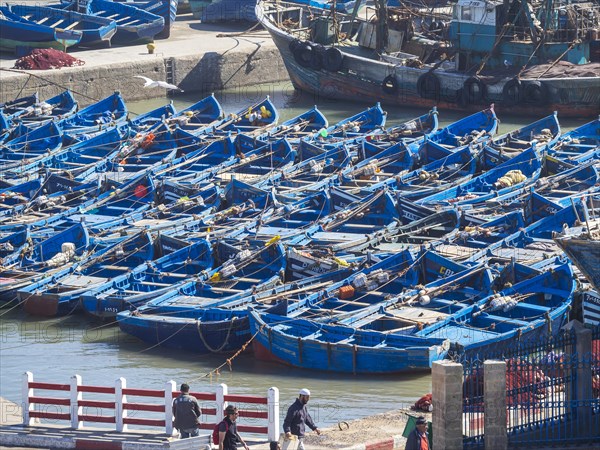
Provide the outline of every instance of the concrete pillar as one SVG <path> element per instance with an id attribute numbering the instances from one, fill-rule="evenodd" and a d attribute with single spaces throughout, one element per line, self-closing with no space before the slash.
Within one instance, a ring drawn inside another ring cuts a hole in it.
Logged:
<path id="1" fill-rule="evenodd" d="M 462 409 L 463 401 L 462 394 L 463 372 L 463 365 L 444 360 L 434 362 L 432 368 L 432 387 L 433 413 L 432 417 L 433 423 L 433 438 L 435 450 L 463 450 L 462 425 Z"/>
<path id="2" fill-rule="evenodd" d="M 22 406 L 23 426 L 32 426 L 35 419 L 30 416 L 30 412 L 34 410 L 34 406 L 29 400 L 34 394 L 33 388 L 28 387 L 33 381 L 33 373 L 28 371 L 23 374 L 22 383 Z"/>
<path id="3" fill-rule="evenodd" d="M 115 382 L 115 410 L 116 432 L 125 432 L 128 430 L 128 426 L 124 422 L 124 420 L 127 416 L 128 411 L 123 407 L 127 401 L 127 396 L 123 392 L 126 387 L 126 379 L 120 376 Z"/>
<path id="4" fill-rule="evenodd" d="M 173 426 L 173 415 L 172 411 L 173 397 L 173 392 L 176 392 L 176 385 L 175 381 L 171 380 L 166 383 L 165 388 L 164 405 L 165 403 L 165 431 L 167 436 L 172 436 L 176 433 Z"/>
<path id="5" fill-rule="evenodd" d="M 228 393 L 228 386 L 225 384 L 221 384 L 217 386 L 216 395 L 216 419 L 215 423 L 219 423 L 222 419 L 224 414 L 224 411 L 227 406 L 227 402 L 225 401 L 225 397 Z"/>
<path id="6" fill-rule="evenodd" d="M 594 398 L 592 388 L 593 375 L 592 372 L 592 330 L 585 328 L 579 326 L 576 330 L 576 349 L 577 359 L 575 396 L 577 401 L 577 414 L 578 436 L 590 436 L 592 432 L 592 409 L 590 400 Z"/>
<path id="7" fill-rule="evenodd" d="M 280 431 L 279 422 L 280 417 L 279 412 L 279 390 L 275 387 L 271 387 L 268 391 L 268 401 L 267 405 L 268 411 L 268 441 L 279 441 L 279 429 Z"/>
<path id="8" fill-rule="evenodd" d="M 496 361 L 490 360 L 484 362 L 484 424 L 485 450 L 506 450 L 508 445 L 507 428 L 506 382 L 506 363 L 503 361 Z"/>
<path id="9" fill-rule="evenodd" d="M 84 426 L 83 422 L 79 420 L 79 416 L 83 414 L 83 408 L 79 406 L 79 402 L 83 399 L 83 392 L 79 392 L 79 388 L 82 384 L 82 376 L 75 374 L 77 375 L 72 376 L 70 382 L 70 405 L 71 427 L 74 429 L 80 429 Z"/>

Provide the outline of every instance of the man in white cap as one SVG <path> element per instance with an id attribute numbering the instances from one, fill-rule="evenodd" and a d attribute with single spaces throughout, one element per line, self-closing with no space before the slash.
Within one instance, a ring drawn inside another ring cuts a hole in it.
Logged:
<path id="1" fill-rule="evenodd" d="M 304 388 L 299 391 L 299 395 L 295 402 L 288 409 L 283 425 L 283 429 L 288 440 L 293 435 L 297 436 L 299 440 L 298 450 L 304 450 L 303 440 L 306 426 L 320 435 L 320 430 L 314 423 L 306 407 L 310 397 L 310 391 Z"/>

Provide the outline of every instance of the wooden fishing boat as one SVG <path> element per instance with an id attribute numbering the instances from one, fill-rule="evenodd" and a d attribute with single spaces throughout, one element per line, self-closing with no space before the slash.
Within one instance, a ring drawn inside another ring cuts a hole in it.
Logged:
<path id="1" fill-rule="evenodd" d="M 112 44 L 127 45 L 145 43 L 149 42 L 164 29 L 165 23 L 164 18 L 154 14 L 124 3 L 105 0 L 93 0 L 89 1 L 68 1 L 55 6 L 71 11 L 76 11 L 94 16 L 112 20 L 116 22 L 117 30 L 112 40 Z"/>
<path id="2" fill-rule="evenodd" d="M 554 336 L 568 320 L 567 312 L 571 304 L 576 284 L 570 264 L 563 265 L 502 290 L 443 320 L 431 325 L 416 333 L 420 337 L 444 338 L 449 340 L 452 351 L 470 357 L 477 357 L 484 359 L 488 351 L 498 352 L 511 347 L 516 342 L 538 341 L 544 337 Z"/>
<path id="3" fill-rule="evenodd" d="M 143 263 L 148 272 L 157 274 L 146 278 L 145 283 L 161 283 L 165 286 L 195 274 L 196 264 L 191 264 L 193 258 L 199 263 L 206 251 L 210 256 L 210 249 L 205 242 L 190 246 L 188 242 L 163 235 L 154 238 L 148 233 L 144 231 L 118 240 L 113 244 L 91 256 L 74 267 L 55 274 L 51 280 L 44 279 L 20 290 L 17 294 L 20 299 L 24 301 L 24 308 L 28 313 L 36 315 L 53 316 L 69 314 L 81 308 L 99 317 L 105 318 L 104 310 L 112 311 L 107 317 L 113 317 L 117 313 L 112 309 L 115 305 L 101 305 L 96 302 L 91 302 L 88 293 L 115 281 L 113 285 L 123 289 L 123 283 L 118 283 L 124 276 L 139 276 L 139 271 L 134 275 L 135 269 Z M 190 264 L 185 263 L 189 258 Z"/>
<path id="4" fill-rule="evenodd" d="M 242 292 L 263 281 L 267 283 L 264 287 L 272 285 L 280 270 L 284 270 L 283 248 L 278 244 L 266 247 L 262 241 L 245 250 L 220 240 L 215 246 L 214 252 L 210 253 L 210 246 L 205 242 L 202 246 L 194 245 L 189 259 L 180 257 L 186 253 L 185 249 L 169 258 L 158 261 L 153 265 L 141 265 L 126 276 L 119 277 L 87 293 L 84 299 L 87 311 L 104 318 L 114 317 L 118 311 L 133 310 L 168 292 L 187 286 L 197 286 L 199 296 L 216 299 Z M 175 270 L 179 265 L 183 269 Z M 192 287 L 186 287 L 188 292 Z M 185 260 L 189 267 L 185 267 Z"/>
<path id="5" fill-rule="evenodd" d="M 50 22 L 48 25 L 27 20 L 12 12 L 8 6 L 0 7 L 0 50 L 14 52 L 21 51 L 21 49 L 40 48 L 52 48 L 64 50 L 79 43 L 83 36 L 83 32 L 78 30 L 55 28 Z"/>
<path id="6" fill-rule="evenodd" d="M 153 259 L 154 245 L 151 236 L 147 233 L 139 233 L 130 237 L 124 237 L 119 239 L 113 244 L 101 247 L 85 260 L 43 279 L 21 289 L 17 293 L 17 298 L 27 313 L 34 315 L 55 317 L 71 314 L 80 308 L 79 302 L 81 293 L 126 271 L 144 261 Z"/>
<path id="7" fill-rule="evenodd" d="M 39 124 L 40 125 L 49 120 L 59 120 L 69 116 L 76 112 L 78 105 L 76 101 L 69 90 L 68 90 L 41 102 L 37 94 L 8 102 L 1 106 L 0 111 L 0 135 L 8 131 L 10 127 L 14 126 L 16 121 L 27 124 L 29 128 Z"/>
<path id="8" fill-rule="evenodd" d="M 576 267 L 584 274 L 586 278 L 592 285 L 597 292 L 600 287 L 600 273 L 598 261 L 600 261 L 600 240 L 598 236 L 600 229 L 600 223 L 596 220 L 591 222 L 584 228 L 580 234 L 571 231 L 567 229 L 555 237 L 555 241 L 568 256 Z"/>
<path id="9" fill-rule="evenodd" d="M 182 129 L 194 133 L 199 133 L 210 125 L 224 118 L 224 113 L 222 107 L 213 94 L 212 94 L 178 112 L 167 119 L 167 123 L 171 124 L 175 124 Z"/>
<path id="10" fill-rule="evenodd" d="M 60 127 L 67 133 L 71 135 L 84 134 L 98 131 L 107 126 L 124 123 L 127 118 L 127 107 L 123 98 L 119 92 L 115 91 L 113 94 L 82 109 L 72 116 L 62 120 L 59 123 Z"/>
<path id="11" fill-rule="evenodd" d="M 417 200 L 416 203 L 427 206 L 436 205 L 461 205 L 481 203 L 490 198 L 497 197 L 536 181 L 540 176 L 542 165 L 541 157 L 536 150 L 530 148 L 496 167 L 462 184 Z"/>
<path id="12" fill-rule="evenodd" d="M 287 2 L 264 0 L 258 2 L 256 10 L 259 22 L 268 30 L 280 52 L 295 87 L 322 97 L 414 105 L 429 107 L 435 103 L 440 109 L 477 110 L 484 104 L 494 103 L 500 111 L 541 116 L 549 110 L 557 110 L 562 117 L 597 115 L 600 101 L 600 90 L 598 80 L 598 56 L 593 51 L 598 18 L 591 3 L 576 7 L 565 1 L 546 2 L 533 7 L 528 0 L 506 3 L 484 0 L 474 4 L 467 0 L 459 0 L 453 7 L 453 16 L 436 20 L 436 33 L 423 34 L 413 19 L 422 16 L 406 7 L 387 7 L 384 1 L 374 2 L 378 20 L 307 8 Z M 550 20 L 552 10 L 582 18 L 563 22 Z M 573 47 L 565 35 L 576 36 L 581 40 L 581 47 Z M 531 14 L 522 14 L 531 9 Z"/>
<path id="13" fill-rule="evenodd" d="M 561 131 L 556 112 L 520 128 L 493 138 L 485 142 L 483 151 L 480 157 L 483 164 L 489 167 L 496 165 L 532 147 L 539 151 L 544 152 L 549 151 L 559 138 Z"/>
<path id="14" fill-rule="evenodd" d="M 164 19 L 164 29 L 154 37 L 157 39 L 166 39 L 170 37 L 171 29 L 176 19 L 178 7 L 181 2 L 178 0 L 120 0 L 123 2 L 161 17 Z"/>
<path id="15" fill-rule="evenodd" d="M 55 29 L 62 29 L 66 31 L 77 31 L 82 33 L 81 39 L 76 45 L 84 47 L 98 46 L 102 45 L 109 46 L 112 38 L 117 31 L 117 25 L 115 21 L 111 19 L 54 8 L 46 7 L 38 5 L 31 5 L 22 4 L 8 6 L 10 12 L 26 21 L 39 25 L 42 24 L 49 26 Z"/>
<path id="16" fill-rule="evenodd" d="M 15 301 L 17 290 L 34 282 L 50 272 L 60 270 L 68 264 L 72 264 L 78 259 L 84 257 L 89 250 L 90 240 L 88 233 L 82 224 L 77 224 L 32 246 L 28 246 L 23 252 L 14 253 L 2 259 L 2 270 L 0 270 L 0 303 L 10 303 Z"/>

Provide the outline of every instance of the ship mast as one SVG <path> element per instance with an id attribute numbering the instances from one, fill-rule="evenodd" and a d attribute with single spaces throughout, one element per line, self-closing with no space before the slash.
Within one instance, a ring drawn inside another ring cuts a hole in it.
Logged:
<path id="1" fill-rule="evenodd" d="M 376 50 L 378 54 L 384 53 L 387 46 L 388 38 L 388 26 L 387 19 L 388 15 L 387 8 L 387 0 L 375 0 L 375 4 L 377 19 L 376 46 Z"/>

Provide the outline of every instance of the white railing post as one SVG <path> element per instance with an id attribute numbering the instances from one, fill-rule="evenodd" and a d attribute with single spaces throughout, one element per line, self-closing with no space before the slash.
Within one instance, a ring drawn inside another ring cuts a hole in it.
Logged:
<path id="1" fill-rule="evenodd" d="M 28 371 L 23 374 L 22 383 L 22 405 L 23 426 L 31 426 L 34 422 L 34 418 L 30 417 L 30 412 L 33 411 L 33 405 L 30 401 L 30 397 L 34 396 L 34 390 L 28 386 L 33 382 L 33 373 Z"/>
<path id="2" fill-rule="evenodd" d="M 173 417 L 172 409 L 173 399 L 173 392 L 176 392 L 176 385 L 175 381 L 171 380 L 166 383 L 165 388 L 164 394 L 165 414 L 165 431 L 167 436 L 174 436 Z"/>
<path id="3" fill-rule="evenodd" d="M 82 377 L 76 374 L 71 377 L 70 382 L 70 405 L 71 427 L 74 429 L 81 429 L 83 426 L 83 422 L 79 420 L 80 415 L 82 415 L 83 411 L 82 407 L 79 407 L 79 401 L 83 399 L 83 393 L 79 391 L 79 388 L 82 384 Z"/>
<path id="4" fill-rule="evenodd" d="M 125 409 L 125 405 L 127 401 L 127 396 L 123 393 L 126 388 L 126 379 L 122 377 L 115 380 L 115 412 L 116 432 L 127 432 L 128 427 L 124 420 L 127 417 L 128 413 L 127 409 Z"/>
<path id="5" fill-rule="evenodd" d="M 219 423 L 222 419 L 224 411 L 227 406 L 227 402 L 225 401 L 225 397 L 228 393 L 228 386 L 223 383 L 217 386 L 216 395 L 216 419 L 215 423 Z"/>
<path id="6" fill-rule="evenodd" d="M 277 387 L 269 388 L 267 397 L 268 401 L 267 405 L 268 411 L 268 441 L 279 441 L 279 391 Z"/>

